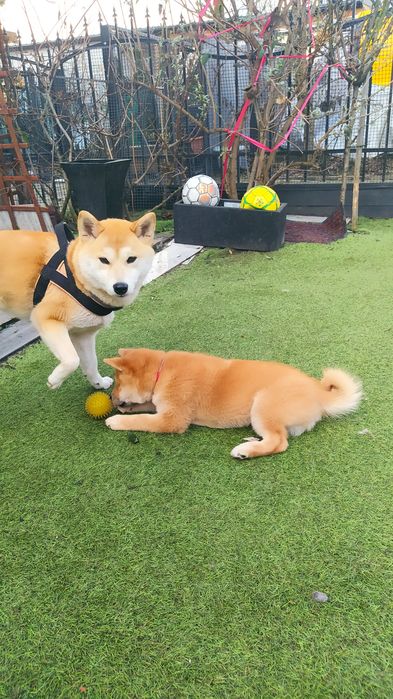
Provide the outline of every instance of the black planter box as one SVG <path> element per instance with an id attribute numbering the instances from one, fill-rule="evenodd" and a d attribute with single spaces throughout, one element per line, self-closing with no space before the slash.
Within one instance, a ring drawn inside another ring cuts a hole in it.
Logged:
<path id="1" fill-rule="evenodd" d="M 282 204 L 277 211 L 251 210 L 241 209 L 237 206 L 232 206 L 240 203 L 232 200 L 221 200 L 217 207 L 186 205 L 178 201 L 174 206 L 174 238 L 177 243 L 200 245 L 206 247 L 215 247 L 268 252 L 279 249 L 284 244 L 286 216 L 286 204 Z"/>
<path id="2" fill-rule="evenodd" d="M 102 159 L 92 159 L 72 162 L 62 162 L 61 165 L 67 176 L 70 186 L 71 200 L 76 213 L 84 209 L 99 219 L 112 218 L 122 218 L 124 214 L 123 207 L 124 183 L 131 159 L 118 159 L 114 160 Z"/>
<path id="3" fill-rule="evenodd" d="M 285 201 L 288 206 L 286 215 L 295 215 L 328 216 L 339 206 L 341 185 L 339 183 L 319 182 L 294 183 L 290 184 L 277 182 L 273 186 L 281 201 Z M 359 215 L 378 219 L 387 218 L 393 218 L 393 182 L 372 182 L 370 183 L 360 183 L 359 206 Z M 353 183 L 348 183 L 345 202 L 345 212 L 347 216 L 351 216 L 351 211 L 353 188 Z M 238 194 L 240 198 L 246 191 L 246 184 L 240 184 L 238 188 Z"/>

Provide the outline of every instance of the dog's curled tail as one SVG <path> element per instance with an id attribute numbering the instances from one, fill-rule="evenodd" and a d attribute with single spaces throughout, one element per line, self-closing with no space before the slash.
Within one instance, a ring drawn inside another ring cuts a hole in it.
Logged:
<path id="1" fill-rule="evenodd" d="M 362 398 L 362 385 L 360 380 L 339 369 L 328 368 L 324 370 L 320 383 L 322 390 L 321 402 L 324 413 L 328 416 L 337 417 L 354 411 L 358 406 Z"/>

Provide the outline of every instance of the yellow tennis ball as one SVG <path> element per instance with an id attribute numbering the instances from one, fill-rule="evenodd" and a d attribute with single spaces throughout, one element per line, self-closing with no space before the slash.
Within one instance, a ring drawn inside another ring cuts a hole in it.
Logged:
<path id="1" fill-rule="evenodd" d="M 96 419 L 103 418 L 109 415 L 112 411 L 113 407 L 112 402 L 108 394 L 102 391 L 96 391 L 88 396 L 85 402 L 85 409 L 88 414 L 92 417 Z"/>
<path id="2" fill-rule="evenodd" d="M 268 186 L 259 186 L 259 185 L 252 188 L 244 194 L 240 204 L 240 207 L 244 209 L 265 210 L 277 210 L 280 206 L 280 201 L 276 192 Z"/>

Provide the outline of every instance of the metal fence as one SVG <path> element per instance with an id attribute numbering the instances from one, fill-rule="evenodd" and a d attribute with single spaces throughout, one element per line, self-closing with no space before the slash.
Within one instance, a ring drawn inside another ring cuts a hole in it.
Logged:
<path id="1" fill-rule="evenodd" d="M 42 197 L 54 200 L 60 208 L 65 196 L 65 181 L 59 162 L 67 159 L 128 157 L 132 160 L 128 180 L 128 197 L 132 209 L 150 208 L 161 201 L 168 202 L 189 175 L 204 172 L 220 179 L 222 167 L 222 152 L 226 134 L 213 128 L 231 128 L 242 105 L 244 92 L 249 83 L 249 72 L 244 47 L 240 41 L 226 42 L 213 38 L 204 42 L 202 58 L 189 81 L 188 71 L 193 59 L 192 50 L 182 26 L 170 35 L 165 28 L 152 31 L 147 23 L 146 31 L 119 28 L 115 18 L 113 26 L 100 24 L 100 35 L 90 37 L 86 26 L 84 37 L 40 44 L 8 44 L 8 53 L 18 105 L 18 126 L 29 146 L 28 156 L 42 183 Z M 348 98 L 348 84 L 335 68 L 330 68 L 323 79 L 290 137 L 279 150 L 268 174 L 283 182 L 339 182 L 342 170 L 345 138 L 345 114 Z M 364 182 L 393 181 L 392 64 L 388 63 L 389 76 L 382 81 L 370 76 L 364 96 L 367 103 L 361 177 Z M 247 182 L 255 147 L 241 140 L 237 164 L 239 182 Z M 291 77 L 290 73 L 281 91 L 288 99 L 287 111 L 277 107 L 277 120 L 272 122 L 268 146 L 274 142 L 283 120 L 291 108 Z M 280 55 L 269 60 L 261 76 L 258 100 L 264 101 Z M 242 126 L 243 132 L 257 138 L 255 110 L 251 109 Z M 183 111 L 173 107 L 173 95 L 182 92 L 182 86 L 188 86 L 180 101 Z M 309 78 L 311 82 L 323 64 L 315 60 Z M 171 47 L 170 62 L 161 61 L 167 47 Z M 153 79 L 147 84 L 143 66 L 147 67 Z M 212 133 L 206 133 L 197 126 L 202 120 Z"/>

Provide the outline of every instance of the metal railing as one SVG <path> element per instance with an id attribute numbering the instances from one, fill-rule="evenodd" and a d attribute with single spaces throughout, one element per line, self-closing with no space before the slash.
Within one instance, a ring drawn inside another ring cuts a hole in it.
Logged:
<path id="1" fill-rule="evenodd" d="M 53 198 L 60 205 L 64 197 L 64 179 L 59 164 L 60 160 L 107 157 L 130 157 L 132 161 L 128 183 L 133 199 L 133 208 L 147 208 L 161 200 L 169 200 L 172 192 L 179 188 L 189 175 L 204 172 L 220 179 L 226 133 L 222 130 L 232 126 L 242 105 L 244 91 L 249 83 L 249 72 L 244 47 L 235 39 L 230 45 L 214 38 L 205 42 L 199 67 L 195 69 L 192 44 L 182 37 L 183 27 L 169 35 L 166 28 L 155 31 L 149 27 L 148 17 L 145 31 L 119 28 L 115 17 L 113 26 L 100 24 L 100 35 L 90 36 L 86 25 L 83 37 L 76 38 L 71 34 L 66 41 L 57 40 L 38 45 L 7 44 L 7 50 L 14 77 L 14 85 L 18 106 L 18 126 L 29 146 L 28 156 L 43 184 L 43 197 Z M 343 165 L 348 85 L 335 68 L 329 68 L 288 141 L 279 149 L 269 171 L 269 177 L 281 182 L 339 182 Z M 366 111 L 361 176 L 363 182 L 393 182 L 392 75 L 384 85 L 377 84 L 371 74 L 364 92 Z M 280 106 L 273 114 L 268 136 L 268 146 L 273 143 L 291 107 L 292 84 L 290 72 L 281 88 L 289 104 L 286 113 Z M 237 162 L 238 181 L 246 183 L 256 146 L 241 140 Z M 258 101 L 262 104 L 269 91 L 269 78 L 273 73 L 278 55 L 269 60 L 260 81 Z M 242 126 L 243 132 L 258 139 L 255 109 L 251 109 Z M 309 77 L 310 84 L 323 63 L 313 62 Z M 166 47 L 170 50 L 170 61 L 164 62 Z M 187 95 L 181 92 L 181 84 L 188 85 Z M 198 127 L 202 120 L 207 130 Z"/>

